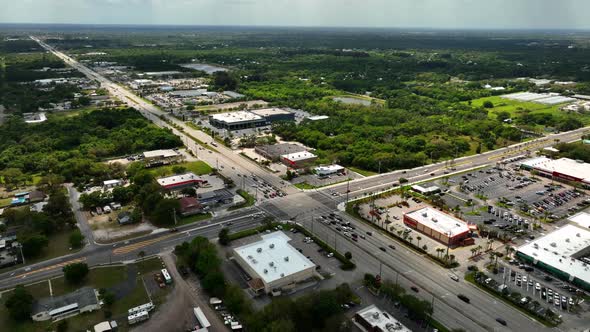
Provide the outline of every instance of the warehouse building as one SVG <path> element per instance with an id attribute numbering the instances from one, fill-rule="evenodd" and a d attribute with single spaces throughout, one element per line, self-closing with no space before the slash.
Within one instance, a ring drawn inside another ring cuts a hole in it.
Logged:
<path id="1" fill-rule="evenodd" d="M 143 160 L 147 168 L 148 167 L 152 167 L 170 164 L 178 162 L 182 160 L 182 155 L 176 151 L 171 149 L 163 149 L 159 150 L 155 150 L 151 151 L 143 152 Z"/>
<path id="2" fill-rule="evenodd" d="M 552 159 L 545 157 L 537 157 L 525 161 L 521 163 L 521 168 L 531 171 L 536 171 L 539 175 L 557 180 L 577 182 L 585 186 L 590 187 L 590 164 L 579 161 L 566 158 Z"/>
<path id="3" fill-rule="evenodd" d="M 517 256 L 530 263 L 554 275 L 563 280 L 567 280 L 573 284 L 590 292 L 590 231 L 586 228 L 582 228 L 575 225 L 569 224 L 558 229 L 553 232 L 524 245 L 517 249 Z"/>
<path id="4" fill-rule="evenodd" d="M 88 287 L 84 287 L 72 292 L 64 295 L 44 298 L 38 300 L 34 303 L 31 316 L 34 321 L 58 320 L 59 319 L 87 312 L 91 312 L 100 309 L 100 305 L 96 291 L 92 288 Z"/>
<path id="5" fill-rule="evenodd" d="M 404 224 L 446 245 L 453 246 L 474 244 L 474 240 L 470 236 L 470 228 L 465 222 L 443 212 L 430 207 L 424 207 L 404 214 L 403 218 Z"/>
<path id="6" fill-rule="evenodd" d="M 414 191 L 420 194 L 425 195 L 431 195 L 442 192 L 441 191 L 441 189 L 439 187 L 435 186 L 424 187 L 420 185 L 414 185 L 410 188 Z"/>
<path id="7" fill-rule="evenodd" d="M 310 152 L 306 151 L 292 153 L 280 156 L 282 162 L 287 166 L 296 169 L 304 168 L 313 164 L 317 160 L 317 156 Z"/>
<path id="8" fill-rule="evenodd" d="M 198 186 L 206 182 L 200 177 L 191 172 L 188 173 L 165 177 L 157 179 L 158 184 L 164 189 L 172 191 L 173 190 L 180 190 L 189 187 Z"/>
<path id="9" fill-rule="evenodd" d="M 255 146 L 255 152 L 267 159 L 274 161 L 279 161 L 281 156 L 281 155 L 285 155 L 300 152 L 307 151 L 304 147 L 300 145 L 291 143 L 278 143 L 280 144 L 269 145 Z"/>
<path id="10" fill-rule="evenodd" d="M 266 120 L 262 117 L 253 113 L 246 111 L 238 111 L 236 112 L 220 113 L 214 114 L 209 116 L 209 123 L 213 126 L 217 128 L 231 130 L 236 130 L 259 127 L 266 125 Z"/>
<path id="11" fill-rule="evenodd" d="M 265 109 L 260 109 L 249 111 L 252 113 L 261 117 L 265 119 L 268 125 L 273 122 L 284 121 L 295 121 L 295 114 L 286 110 L 279 108 L 263 108 Z"/>
<path id="12" fill-rule="evenodd" d="M 357 312 L 353 318 L 354 323 L 361 331 L 370 332 L 410 332 L 412 331 L 402 324 L 390 314 L 377 307 L 373 304 Z"/>
<path id="13" fill-rule="evenodd" d="M 275 289 L 280 289 L 292 286 L 299 282 L 312 278 L 314 274 L 315 266 L 311 261 L 289 244 L 290 239 L 284 232 L 278 231 L 272 233 L 263 235 L 261 240 L 234 249 L 234 257 L 238 264 L 249 274 L 252 279 L 249 283 L 251 289 L 257 293 L 269 293 Z"/>
<path id="14" fill-rule="evenodd" d="M 335 174 L 343 174 L 347 171 L 346 170 L 345 168 L 339 165 L 333 164 L 335 165 L 319 166 L 315 168 L 314 167 L 315 172 L 319 177 L 323 177 Z"/>

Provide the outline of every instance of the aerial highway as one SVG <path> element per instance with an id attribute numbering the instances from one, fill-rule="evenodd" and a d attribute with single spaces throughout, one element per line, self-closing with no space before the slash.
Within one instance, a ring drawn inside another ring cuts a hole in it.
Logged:
<path id="1" fill-rule="evenodd" d="M 494 331 L 498 330 L 541 331 L 551 330 L 523 315 L 509 306 L 467 283 L 453 281 L 448 276 L 449 271 L 434 264 L 429 260 L 396 244 L 400 249 L 383 252 L 379 248 L 395 242 L 384 235 L 377 233 L 365 241 L 353 242 L 324 225 L 313 221 L 312 217 L 336 211 L 348 194 L 350 199 L 356 198 L 390 188 L 402 177 L 414 182 L 442 175 L 445 170 L 452 173 L 485 166 L 505 159 L 549 146 L 558 141 L 570 141 L 578 139 L 587 132 L 587 128 L 561 133 L 477 155 L 460 158 L 451 163 L 445 162 L 419 167 L 411 170 L 391 172 L 367 177 L 317 190 L 303 191 L 286 184 L 278 177 L 220 144 L 213 151 L 202 148 L 201 144 L 208 144 L 213 141 L 210 136 L 189 126 L 137 96 L 130 91 L 95 72 L 35 37 L 31 37 L 46 49 L 90 78 L 97 81 L 113 95 L 136 109 L 157 125 L 169 128 L 179 135 L 193 153 L 212 165 L 221 165 L 223 174 L 233 179 L 237 185 L 246 181 L 241 175 L 248 174 L 247 186 L 254 186 L 253 176 L 279 187 L 289 195 L 283 197 L 258 203 L 255 208 L 237 213 L 235 217 L 214 218 L 204 229 L 197 226 L 183 227 L 177 234 L 158 233 L 110 246 L 95 246 L 70 256 L 38 264 L 32 267 L 30 271 L 18 270 L 12 276 L 0 275 L 0 286 L 6 287 L 41 279 L 59 271 L 43 269 L 74 259 L 82 259 L 92 265 L 134 259 L 139 249 L 151 255 L 171 248 L 176 244 L 198 235 L 214 238 L 226 218 L 237 218 L 230 227 L 234 230 L 249 228 L 258 221 L 251 218 L 252 211 L 261 210 L 281 220 L 291 219 L 303 224 L 324 241 L 335 246 L 338 251 L 350 251 L 361 272 L 376 273 L 381 270 L 387 279 L 401 276 L 400 281 L 405 287 L 412 283 L 424 290 L 417 295 L 434 302 L 434 318 L 452 328 L 461 327 L 468 331 Z M 362 232 L 368 230 L 370 226 L 342 214 Z M 464 294 L 472 300 L 468 305 L 457 299 L 456 294 Z M 501 317 L 510 323 L 507 328 L 499 326 L 495 319 Z"/>

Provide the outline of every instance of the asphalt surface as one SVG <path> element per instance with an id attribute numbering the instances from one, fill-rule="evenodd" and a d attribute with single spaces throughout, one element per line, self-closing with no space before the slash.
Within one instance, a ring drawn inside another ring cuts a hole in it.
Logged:
<path id="1" fill-rule="evenodd" d="M 547 331 L 551 330 L 525 316 L 473 286 L 462 281 L 456 282 L 449 278 L 449 270 L 444 269 L 418 254 L 406 249 L 400 244 L 395 244 L 396 250 L 389 249 L 388 245 L 396 242 L 374 231 L 374 236 L 354 243 L 327 226 L 317 222 L 312 222 L 312 217 L 336 211 L 338 205 L 346 201 L 347 191 L 350 199 L 362 197 L 367 194 L 389 189 L 403 176 L 413 182 L 440 176 L 451 166 L 444 162 L 404 171 L 399 171 L 367 177 L 313 191 L 301 191 L 291 186 L 284 185 L 280 178 L 218 143 L 215 151 L 205 150 L 193 141 L 192 137 L 208 144 L 213 141 L 208 135 L 192 128 L 156 108 L 122 87 L 101 76 L 36 38 L 31 37 L 68 64 L 98 82 L 113 95 L 136 109 L 159 126 L 171 128 L 199 158 L 218 168 L 224 175 L 234 179 L 235 183 L 251 187 L 256 184 L 251 177 L 255 176 L 285 191 L 288 196 L 264 201 L 257 207 L 280 219 L 292 219 L 303 224 L 328 243 L 333 243 L 340 252 L 350 251 L 358 268 L 370 273 L 378 273 L 379 269 L 386 278 L 396 277 L 405 286 L 412 284 L 420 288 L 418 295 L 434 303 L 434 318 L 451 328 L 461 327 L 468 331 Z M 175 245 L 198 235 L 216 238 L 221 224 L 235 218 L 230 228 L 235 231 L 252 227 L 259 219 L 254 220 L 249 216 L 255 208 L 248 211 L 241 211 L 231 216 L 211 219 L 206 226 L 189 225 L 176 234 L 155 234 L 117 244 L 113 247 L 99 247 L 32 266 L 32 271 L 17 270 L 17 276 L 0 275 L 0 286 L 9 287 L 59 274 L 59 270 L 42 270 L 50 264 L 57 264 L 74 259 L 86 260 L 90 265 L 103 264 L 113 260 L 113 253 L 120 253 L 114 258 L 118 261 L 132 260 L 137 257 L 137 251 L 142 250 L 148 255 L 168 250 Z M 455 159 L 452 172 L 459 172 L 491 164 L 554 144 L 555 139 L 565 142 L 579 139 L 589 128 L 582 128 L 478 155 Z M 357 227 L 358 232 L 368 231 L 368 226 L 349 217 L 341 215 Z M 463 294 L 471 299 L 471 304 L 466 304 L 456 298 L 456 294 Z M 504 328 L 494 320 L 499 317 L 504 318 L 509 324 Z M 244 181 L 243 174 L 249 175 Z M 139 245 L 141 249 L 133 249 Z"/>

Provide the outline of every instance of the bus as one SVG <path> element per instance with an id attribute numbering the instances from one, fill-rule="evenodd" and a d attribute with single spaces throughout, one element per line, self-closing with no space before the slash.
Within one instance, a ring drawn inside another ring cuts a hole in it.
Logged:
<path id="1" fill-rule="evenodd" d="M 161 272 L 165 281 L 166 284 L 170 284 L 172 283 L 172 279 L 167 269 L 162 269 Z"/>

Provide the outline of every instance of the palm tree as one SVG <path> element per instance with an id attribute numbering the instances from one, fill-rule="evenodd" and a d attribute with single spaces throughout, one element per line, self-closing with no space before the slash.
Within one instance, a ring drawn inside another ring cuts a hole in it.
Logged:
<path id="1" fill-rule="evenodd" d="M 409 236 L 407 240 L 408 240 L 409 243 L 412 243 L 413 239 L 413 237 Z"/>
<path id="2" fill-rule="evenodd" d="M 508 257 L 508 255 L 511 251 L 512 247 L 510 245 L 506 245 L 505 248 L 505 253 Z"/>
<path id="3" fill-rule="evenodd" d="M 455 255 L 451 254 L 450 256 L 449 254 L 450 263 L 453 263 L 455 259 Z"/>
<path id="4" fill-rule="evenodd" d="M 476 248 L 472 248 L 470 249 L 472 256 L 470 257 L 474 257 L 475 256 L 475 252 L 478 250 Z"/>
<path id="5" fill-rule="evenodd" d="M 418 236 L 416 237 L 417 241 L 417 245 L 419 248 L 419 244 L 422 239 L 422 237 L 420 236 Z"/>

